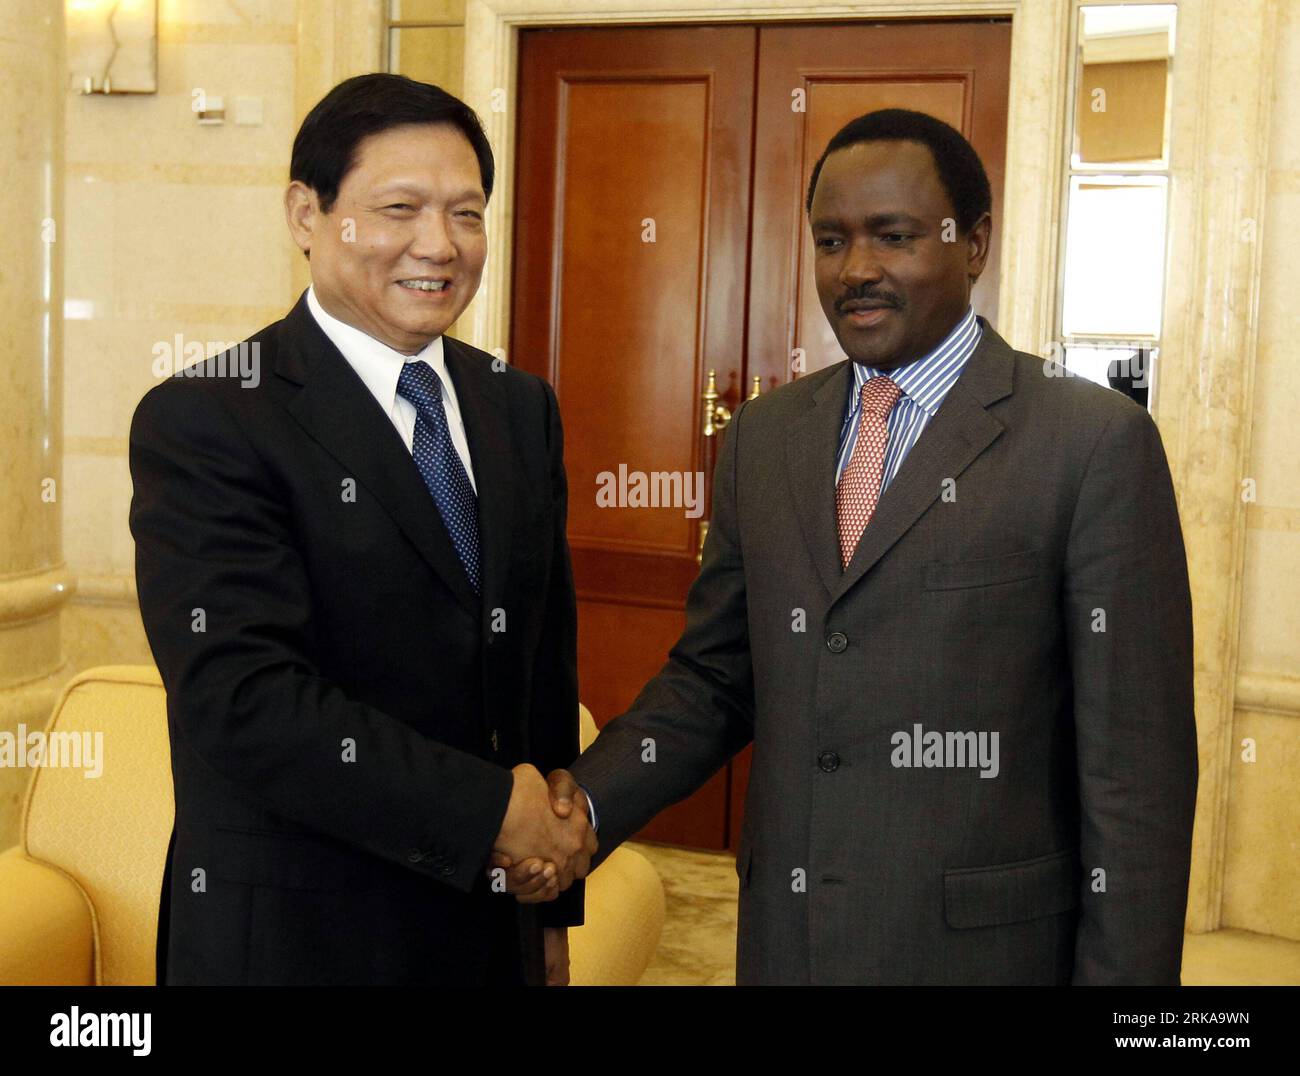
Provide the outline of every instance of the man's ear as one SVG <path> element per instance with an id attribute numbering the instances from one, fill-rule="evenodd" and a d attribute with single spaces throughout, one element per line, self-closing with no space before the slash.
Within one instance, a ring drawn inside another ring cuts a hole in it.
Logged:
<path id="1" fill-rule="evenodd" d="M 293 240 L 308 259 L 310 259 L 310 249 L 319 212 L 319 205 L 315 191 L 299 180 L 293 180 L 286 189 L 284 199 L 285 218 Z"/>
<path id="2" fill-rule="evenodd" d="M 967 236 L 968 274 L 973 284 L 985 269 L 988 255 L 991 235 L 991 213 L 985 212 L 977 220 L 971 228 Z"/>

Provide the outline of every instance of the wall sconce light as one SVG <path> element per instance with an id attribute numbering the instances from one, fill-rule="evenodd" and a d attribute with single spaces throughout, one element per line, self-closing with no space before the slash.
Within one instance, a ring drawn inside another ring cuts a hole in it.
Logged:
<path id="1" fill-rule="evenodd" d="M 79 93 L 157 93 L 157 0 L 66 0 L 66 27 L 70 88 Z"/>

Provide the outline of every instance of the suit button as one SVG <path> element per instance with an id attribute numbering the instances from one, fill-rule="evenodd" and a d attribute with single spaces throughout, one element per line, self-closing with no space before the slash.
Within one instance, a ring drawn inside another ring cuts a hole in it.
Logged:
<path id="1" fill-rule="evenodd" d="M 424 858 L 424 853 L 418 849 L 412 849 L 408 851 L 407 856 L 408 861 L 412 863 L 420 863 Z"/>
<path id="2" fill-rule="evenodd" d="M 491 735 L 491 745 L 494 752 L 499 751 L 499 739 L 498 730 L 494 729 Z"/>
<path id="3" fill-rule="evenodd" d="M 449 862 L 444 862 L 440 868 L 440 873 L 444 876 L 449 876 L 455 873 L 456 868 L 454 864 Z"/>
<path id="4" fill-rule="evenodd" d="M 841 653 L 848 647 L 848 640 L 846 635 L 840 632 L 834 632 L 828 636 L 826 642 L 829 650 L 833 653 Z"/>
<path id="5" fill-rule="evenodd" d="M 838 767 L 840 763 L 840 758 L 836 752 L 832 751 L 825 751 L 820 754 L 818 760 L 819 768 L 823 771 L 829 773 L 834 772 Z"/>

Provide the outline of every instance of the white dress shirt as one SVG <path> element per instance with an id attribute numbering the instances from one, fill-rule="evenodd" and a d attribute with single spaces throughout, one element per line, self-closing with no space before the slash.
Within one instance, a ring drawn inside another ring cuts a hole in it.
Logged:
<path id="1" fill-rule="evenodd" d="M 367 387 L 403 439 L 408 452 L 413 452 L 413 438 L 417 414 L 413 403 L 396 393 L 402 363 L 424 361 L 436 372 L 443 386 L 442 400 L 451 440 L 476 494 L 477 488 L 455 388 L 445 363 L 442 336 L 438 336 L 415 356 L 404 355 L 358 329 L 334 317 L 325 311 L 314 294 L 314 287 L 309 287 L 307 298 L 309 309 L 319 325 Z"/>

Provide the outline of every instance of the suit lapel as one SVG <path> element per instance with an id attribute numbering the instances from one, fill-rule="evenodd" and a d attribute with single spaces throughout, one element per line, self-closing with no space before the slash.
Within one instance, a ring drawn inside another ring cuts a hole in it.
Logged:
<path id="1" fill-rule="evenodd" d="M 875 513 L 860 539 L 849 565 L 841 573 L 834 499 L 834 464 L 852 373 L 849 362 L 813 395 L 814 405 L 794 428 L 788 454 L 802 525 L 819 572 L 834 603 L 856 584 L 925 512 L 941 493 L 943 479 L 958 477 L 1006 428 L 985 408 L 1013 392 L 1014 353 L 981 317 L 983 335 L 966 366 L 880 500 Z M 831 468 L 830 482 L 809 481 L 811 475 L 824 474 Z"/>
<path id="2" fill-rule="evenodd" d="M 848 392 L 853 382 L 852 364 L 845 360 L 813 394 L 809 409 L 791 425 L 787 438 L 786 457 L 790 483 L 799 523 L 819 574 L 828 592 L 834 591 L 842 576 L 836 522 L 834 470 Z M 830 473 L 829 482 L 817 478 Z"/>
<path id="3" fill-rule="evenodd" d="M 305 292 L 284 322 L 283 345 L 277 352 L 276 374 L 300 386 L 286 407 L 302 428 L 340 463 L 361 489 L 367 489 L 426 561 L 468 610 L 477 615 L 481 606 L 453 546 L 433 500 L 399 434 L 354 370 L 317 324 L 308 307 Z M 474 463 L 480 490 L 485 487 Z"/>

